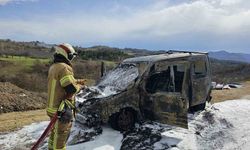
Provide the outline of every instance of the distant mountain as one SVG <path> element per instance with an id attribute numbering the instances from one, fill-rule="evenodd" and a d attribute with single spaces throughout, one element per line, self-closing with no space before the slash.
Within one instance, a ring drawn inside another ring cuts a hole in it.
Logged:
<path id="1" fill-rule="evenodd" d="M 216 59 L 221 60 L 228 60 L 241 62 L 245 62 L 250 63 L 250 54 L 238 53 L 231 53 L 224 51 L 218 51 L 216 52 L 209 52 L 209 56 Z"/>

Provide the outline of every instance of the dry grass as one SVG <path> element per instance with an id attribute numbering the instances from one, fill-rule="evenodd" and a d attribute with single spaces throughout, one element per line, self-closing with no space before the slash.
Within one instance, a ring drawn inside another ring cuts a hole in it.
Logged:
<path id="1" fill-rule="evenodd" d="M 46 112 L 43 108 L 43 110 L 38 110 L 22 112 L 16 112 L 1 114 L 0 117 L 0 132 L 4 132 L 13 131 L 18 129 L 26 125 L 28 125 L 35 122 L 44 121 L 49 120 L 48 115 L 47 117 Z"/>
<path id="2" fill-rule="evenodd" d="M 213 90 L 212 93 L 212 103 L 221 102 L 227 100 L 239 99 L 246 98 L 250 98 L 250 81 L 248 81 L 243 83 L 243 87 L 241 88 L 226 90 Z"/>

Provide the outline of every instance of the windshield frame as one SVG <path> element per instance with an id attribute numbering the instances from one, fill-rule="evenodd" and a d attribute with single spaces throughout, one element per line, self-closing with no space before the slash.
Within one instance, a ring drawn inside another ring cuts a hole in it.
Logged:
<path id="1" fill-rule="evenodd" d="M 124 62 L 121 63 L 117 65 L 117 66 L 102 77 L 96 85 L 99 88 L 104 89 L 109 86 L 114 88 L 114 90 L 118 92 L 118 91 L 122 91 L 126 89 L 130 86 L 132 82 L 136 80 L 140 75 L 139 69 L 136 63 Z M 119 82 L 122 87 L 117 87 L 115 86 L 116 84 L 119 85 Z M 131 72 L 135 74 L 128 74 L 128 71 L 133 71 Z M 122 78 L 120 77 L 124 75 L 128 75 L 124 78 Z M 127 67 L 124 72 L 124 67 Z M 119 70 L 121 74 L 119 76 L 119 72 Z M 116 70 L 118 73 L 118 74 L 116 74 Z"/>

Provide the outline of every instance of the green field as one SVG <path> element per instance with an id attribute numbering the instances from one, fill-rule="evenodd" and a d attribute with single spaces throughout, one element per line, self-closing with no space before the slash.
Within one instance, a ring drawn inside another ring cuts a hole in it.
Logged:
<path id="1" fill-rule="evenodd" d="M 21 72 L 23 71 L 27 71 L 31 70 L 33 65 L 37 63 L 49 63 L 50 60 L 48 59 L 33 58 L 22 56 L 10 56 L 6 57 L 0 57 L 0 61 L 3 61 L 5 65 L 2 66 L 1 69 L 0 75 L 16 74 Z"/>

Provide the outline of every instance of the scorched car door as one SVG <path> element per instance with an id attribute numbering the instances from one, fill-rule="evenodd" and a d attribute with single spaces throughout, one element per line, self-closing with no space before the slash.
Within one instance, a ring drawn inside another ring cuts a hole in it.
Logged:
<path id="1" fill-rule="evenodd" d="M 183 87 L 185 82 L 186 70 L 187 66 L 184 62 L 179 64 L 175 64 L 167 66 L 164 70 L 160 69 L 157 69 L 157 65 L 155 68 L 155 72 L 151 74 L 146 85 L 146 88 L 149 94 L 149 100 L 152 101 L 152 106 L 151 108 L 153 109 L 154 119 L 162 123 L 178 126 L 186 128 L 188 127 L 187 122 L 187 107 L 186 96 L 184 96 L 183 92 L 185 88 Z"/>
<path id="2" fill-rule="evenodd" d="M 207 67 L 208 64 L 207 63 L 205 60 L 205 58 L 201 57 L 200 59 L 194 60 L 193 61 L 191 69 L 192 87 L 192 98 L 191 103 L 192 106 L 200 104 L 205 102 L 207 97 L 207 94 L 210 89 L 210 83 L 211 81 L 209 79 Z"/>

